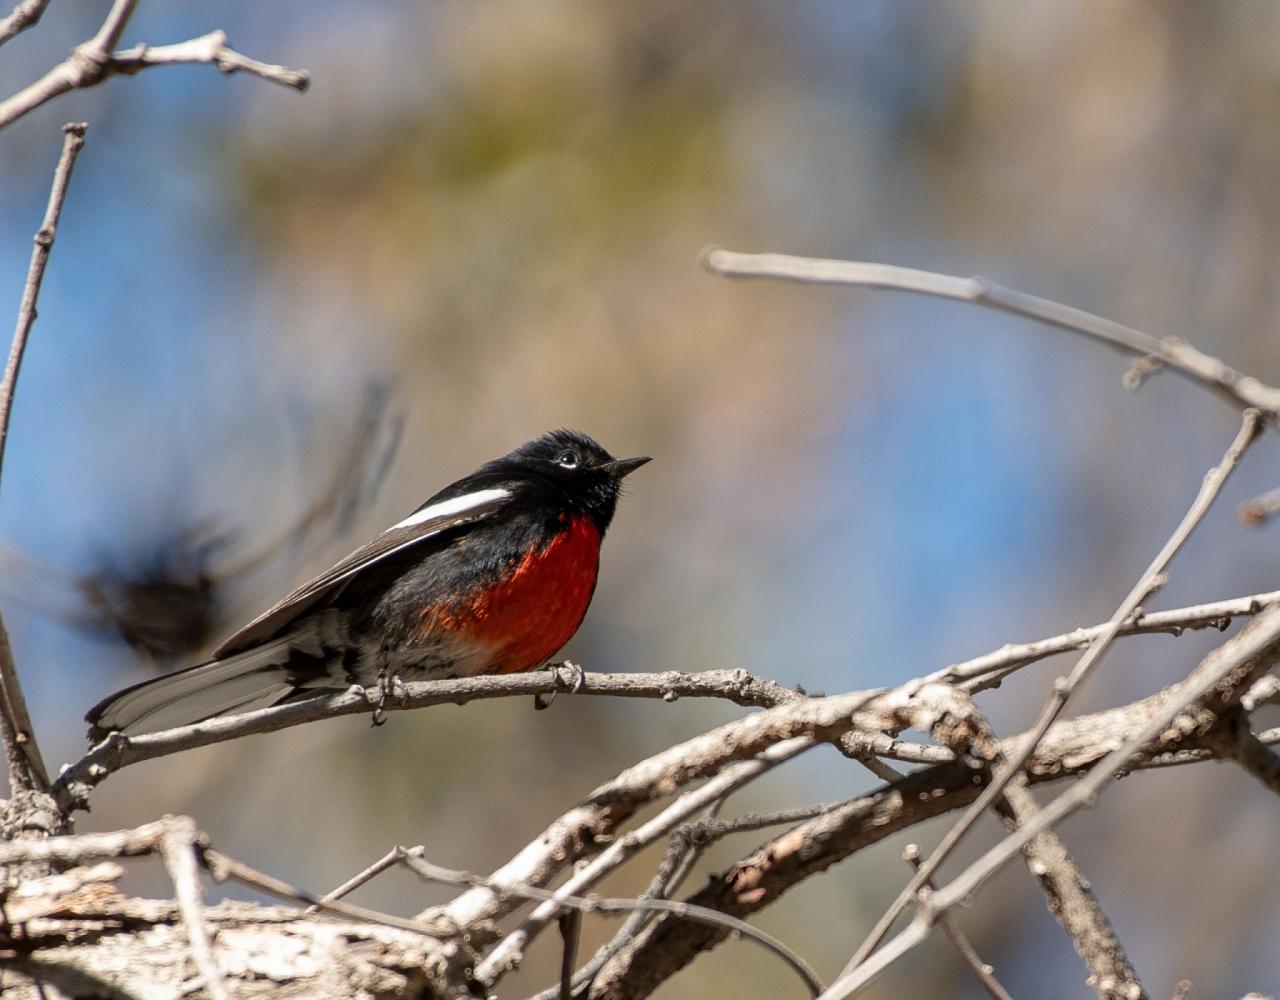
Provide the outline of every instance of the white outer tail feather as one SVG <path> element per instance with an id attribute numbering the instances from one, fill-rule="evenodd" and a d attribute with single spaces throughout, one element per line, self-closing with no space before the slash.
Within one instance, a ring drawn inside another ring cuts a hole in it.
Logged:
<path id="1" fill-rule="evenodd" d="M 197 722 L 216 715 L 247 711 L 270 705 L 294 687 L 286 678 L 285 667 L 290 651 L 289 643 L 283 638 L 221 660 L 217 660 L 149 682 L 123 694 L 109 705 L 94 724 L 102 730 L 119 730 L 128 735 L 158 731 Z"/>

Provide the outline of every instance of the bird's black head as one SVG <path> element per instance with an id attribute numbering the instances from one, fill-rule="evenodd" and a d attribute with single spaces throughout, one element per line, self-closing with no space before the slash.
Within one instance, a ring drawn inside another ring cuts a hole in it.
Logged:
<path id="1" fill-rule="evenodd" d="M 563 505 L 574 511 L 584 511 L 590 515 L 602 536 L 613 517 L 623 478 L 650 460 L 646 457 L 615 459 L 593 439 L 578 431 L 558 429 L 524 444 L 489 466 L 516 467 L 526 477 L 560 498 Z"/>

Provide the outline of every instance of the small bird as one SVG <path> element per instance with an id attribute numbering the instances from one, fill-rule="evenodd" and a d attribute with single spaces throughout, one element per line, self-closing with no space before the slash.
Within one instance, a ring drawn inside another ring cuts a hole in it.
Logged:
<path id="1" fill-rule="evenodd" d="M 86 716 L 93 741 L 111 732 L 151 732 L 357 686 L 387 689 L 391 682 L 522 672 L 541 667 L 577 632 L 596 587 L 601 541 L 613 518 L 623 478 L 651 459 L 644 457 L 617 460 L 584 433 L 560 429 L 530 441 L 438 492 L 410 515 L 280 601 L 216 648 L 210 661 L 123 689 L 96 705 Z"/>

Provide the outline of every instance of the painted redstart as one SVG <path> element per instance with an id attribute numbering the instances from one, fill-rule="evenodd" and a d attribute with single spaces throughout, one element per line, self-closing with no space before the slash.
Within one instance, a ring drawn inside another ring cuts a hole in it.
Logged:
<path id="1" fill-rule="evenodd" d="M 650 460 L 646 457 L 616 460 L 584 433 L 559 429 L 527 443 L 440 491 L 410 515 L 277 603 L 216 648 L 210 661 L 129 687 L 106 698 L 87 713 L 92 740 L 112 731 L 150 732 L 356 686 L 383 688 L 394 679 L 409 681 L 528 671 L 542 666 L 574 635 L 585 615 L 596 585 L 601 541 L 614 515 L 623 477 Z"/>

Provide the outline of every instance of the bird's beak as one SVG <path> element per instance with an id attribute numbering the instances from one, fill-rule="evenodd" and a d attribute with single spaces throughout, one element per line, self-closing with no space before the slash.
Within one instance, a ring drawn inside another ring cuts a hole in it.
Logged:
<path id="1" fill-rule="evenodd" d="M 616 479 L 621 479 L 650 461 L 649 456 L 615 460 L 601 466 L 602 469 L 608 472 Z"/>

